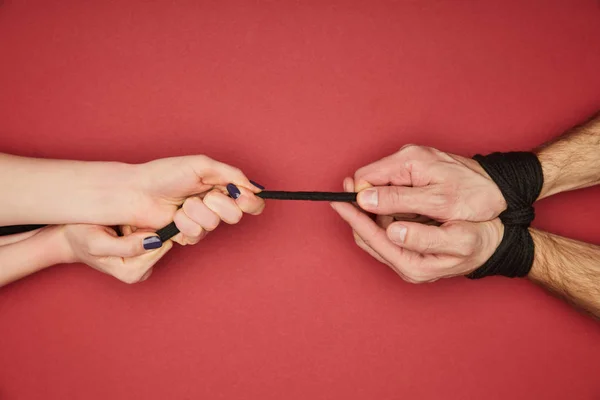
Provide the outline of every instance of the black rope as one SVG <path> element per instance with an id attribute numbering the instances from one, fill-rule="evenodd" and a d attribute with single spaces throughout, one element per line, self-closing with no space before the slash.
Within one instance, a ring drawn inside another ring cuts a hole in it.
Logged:
<path id="1" fill-rule="evenodd" d="M 262 191 L 256 195 L 264 199 L 289 200 L 317 201 L 340 202 L 357 202 L 357 193 L 335 192 L 301 192 L 279 191 Z"/>
<path id="2" fill-rule="evenodd" d="M 537 199 L 541 191 L 544 180 L 542 167 L 536 155 L 529 152 L 508 152 L 506 153 L 493 153 L 487 156 L 477 155 L 473 157 L 482 167 L 496 184 L 500 190 L 507 203 L 507 209 L 498 216 L 504 226 L 504 234 L 500 244 L 492 256 L 481 266 L 466 277 L 476 279 L 494 275 L 501 275 L 509 277 L 522 277 L 528 275 L 534 260 L 534 243 L 528 229 L 535 216 L 533 204 Z"/>

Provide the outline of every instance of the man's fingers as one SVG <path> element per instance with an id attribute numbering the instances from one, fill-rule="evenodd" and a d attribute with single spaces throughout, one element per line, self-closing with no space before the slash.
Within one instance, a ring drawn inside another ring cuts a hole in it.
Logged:
<path id="1" fill-rule="evenodd" d="M 391 216 L 379 215 L 377 216 L 376 216 L 375 220 L 378 226 L 379 226 L 383 229 L 386 230 L 389 225 L 395 221 L 395 218 Z"/>
<path id="2" fill-rule="evenodd" d="M 389 184 L 400 186 L 415 186 L 413 171 L 416 165 L 423 167 L 440 157 L 439 151 L 429 147 L 406 144 L 398 152 L 368 165 L 357 170 L 354 177 L 357 188 L 359 191 L 364 189 L 363 182 L 367 182 L 373 186 L 383 186 Z M 418 174 L 417 179 L 419 186 L 423 186 L 429 179 L 427 175 Z"/>
<path id="3" fill-rule="evenodd" d="M 367 246 L 371 248 L 384 259 L 392 263 L 397 267 L 405 261 L 404 258 L 403 249 L 397 246 L 389 240 L 384 230 L 377 225 L 373 220 L 353 206 L 349 204 L 341 203 L 332 203 L 332 206 L 338 213 L 352 228 L 362 239 Z"/>
<path id="4" fill-rule="evenodd" d="M 398 162 L 395 155 L 392 155 L 374 162 L 357 170 L 354 175 L 354 180 L 358 190 L 362 190 L 370 185 L 373 186 L 383 186 L 391 183 L 395 185 L 410 185 L 411 181 L 410 172 L 403 164 Z"/>
<path id="5" fill-rule="evenodd" d="M 345 192 L 354 192 L 354 182 L 352 178 L 346 177 L 343 182 L 343 187 Z"/>
<path id="6" fill-rule="evenodd" d="M 412 222 L 401 221 L 390 224 L 386 229 L 387 236 L 393 243 L 408 250 L 423 254 L 435 254 L 456 256 L 463 257 L 469 256 L 477 250 L 479 244 L 478 241 L 479 236 L 476 230 L 475 224 L 466 222 L 450 223 L 445 224 L 439 227 Z"/>
<path id="7" fill-rule="evenodd" d="M 353 234 L 355 242 L 359 248 L 360 248 L 366 252 L 374 258 L 380 262 L 388 266 L 393 268 L 393 266 L 379 254 L 366 244 L 362 238 L 355 232 L 353 230 Z"/>

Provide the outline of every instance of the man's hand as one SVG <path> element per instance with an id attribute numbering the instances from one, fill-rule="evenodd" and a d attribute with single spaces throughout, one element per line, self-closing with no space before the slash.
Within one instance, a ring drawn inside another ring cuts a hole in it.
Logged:
<path id="1" fill-rule="evenodd" d="M 332 206 L 353 229 L 356 243 L 364 250 L 379 261 L 389 266 L 405 280 L 414 283 L 434 281 L 441 278 L 468 274 L 483 264 L 494 252 L 502 240 L 503 227 L 498 218 L 485 222 L 450 221 L 438 226 L 406 221 L 394 222 L 394 218 L 389 216 L 384 217 L 380 216 L 375 221 L 359 209 L 349 204 L 333 203 Z M 345 180 L 345 189 L 352 192 L 354 188 L 351 178 Z"/>
<path id="2" fill-rule="evenodd" d="M 406 145 L 396 153 L 359 169 L 355 174 L 354 179 L 358 193 L 358 203 L 363 210 L 379 215 L 386 215 L 407 213 L 424 215 L 440 222 L 455 220 L 479 222 L 492 220 L 506 209 L 506 202 L 499 189 L 476 161 L 447 153 L 429 147 Z"/>

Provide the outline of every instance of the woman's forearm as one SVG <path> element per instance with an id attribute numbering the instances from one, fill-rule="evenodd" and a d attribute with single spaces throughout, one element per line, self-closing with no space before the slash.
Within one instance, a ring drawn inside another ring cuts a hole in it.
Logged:
<path id="1" fill-rule="evenodd" d="M 132 217 L 131 202 L 124 199 L 132 199 L 131 193 L 134 189 L 134 166 L 115 162 L 92 162 L 27 158 L 0 153 L 0 226 L 26 224 L 45 224 L 90 223 L 107 225 L 122 224 Z"/>
<path id="2" fill-rule="evenodd" d="M 46 228 L 23 240 L 0 246 L 0 287 L 51 266 L 59 263 L 69 262 L 69 253 L 68 245 L 62 233 L 63 226 L 54 226 Z"/>

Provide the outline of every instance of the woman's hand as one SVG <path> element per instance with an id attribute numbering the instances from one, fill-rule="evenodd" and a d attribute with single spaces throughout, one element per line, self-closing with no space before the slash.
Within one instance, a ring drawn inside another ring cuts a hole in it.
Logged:
<path id="1" fill-rule="evenodd" d="M 254 195 L 263 188 L 250 181 L 239 169 L 203 156 L 186 156 L 157 160 L 136 166 L 137 182 L 137 191 L 132 201 L 137 204 L 131 225 L 158 229 L 174 221 L 181 233 L 173 239 L 180 244 L 195 244 L 209 232 L 214 230 L 222 221 L 228 224 L 237 224 L 244 214 L 259 215 L 265 207 L 265 201 Z"/>
<path id="2" fill-rule="evenodd" d="M 153 267 L 172 247 L 172 242 L 159 243 L 160 247 L 150 250 L 144 249 L 144 243 L 150 242 L 155 243 L 156 235 L 151 231 L 140 229 L 120 237 L 112 228 L 95 225 L 53 225 L 19 235 L 12 235 L 11 240 L 4 240 L 0 246 L 0 287 L 46 268 L 57 264 L 74 263 L 83 263 L 127 283 L 133 283 L 145 280 L 150 276 Z"/>
<path id="3" fill-rule="evenodd" d="M 201 155 L 167 158 L 136 165 L 114 162 L 94 162 L 40 159 L 0 154 L 0 169 L 11 173 L 0 174 L 0 186 L 3 190 L 0 196 L 0 225 L 43 224 L 55 225 L 72 224 L 90 224 L 110 226 L 127 225 L 157 230 L 174 221 L 182 234 L 175 239 L 182 244 L 195 243 L 208 231 L 214 230 L 221 221 L 231 224 L 237 223 L 244 213 L 258 215 L 265 207 L 264 201 L 254 195 L 262 189 L 253 183 L 238 169 Z"/>
<path id="4" fill-rule="evenodd" d="M 162 242 L 160 247 L 150 250 L 144 249 L 144 244 L 157 236 L 151 231 L 138 229 L 134 232 L 126 228 L 127 233 L 120 238 L 112 228 L 96 225 L 68 225 L 57 228 L 62 239 L 61 242 L 62 262 L 67 263 L 80 262 L 129 284 L 146 280 L 151 275 L 153 266 L 172 248 L 172 241 Z"/>

